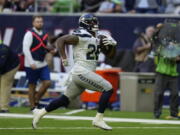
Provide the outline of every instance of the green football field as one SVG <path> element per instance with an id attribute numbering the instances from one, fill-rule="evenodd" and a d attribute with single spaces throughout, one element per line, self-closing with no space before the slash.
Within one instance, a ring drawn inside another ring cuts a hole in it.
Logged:
<path id="1" fill-rule="evenodd" d="M 39 129 L 34 130 L 31 128 L 31 124 L 32 118 L 12 118 L 4 117 L 0 116 L 0 135 L 107 135 L 161 135 L 180 135 L 180 125 L 178 124 L 150 124 L 146 123 L 120 122 L 107 122 L 109 125 L 113 127 L 113 131 L 106 131 L 93 127 L 90 120 L 71 120 L 53 119 L 49 119 L 45 118 L 40 121 L 39 125 Z M 106 116 L 106 117 L 119 118 L 127 118 L 131 119 L 134 118 L 150 120 L 154 120 L 153 117 L 152 113 L 148 112 L 132 112 L 108 111 L 107 109 Z M 67 115 L 66 112 L 69 112 L 73 110 L 65 109 L 60 109 L 52 113 L 49 114 L 51 115 L 66 116 L 88 116 L 93 117 L 96 113 L 96 111 L 92 110 L 83 111 L 75 114 Z M 17 113 L 21 115 L 26 114 L 30 114 L 29 109 L 27 108 L 11 108 L 11 114 L 17 114 Z M 168 115 L 168 110 L 164 110 L 162 117 L 160 120 L 165 120 L 164 117 Z M 180 120 L 172 120 L 175 121 L 175 122 Z"/>

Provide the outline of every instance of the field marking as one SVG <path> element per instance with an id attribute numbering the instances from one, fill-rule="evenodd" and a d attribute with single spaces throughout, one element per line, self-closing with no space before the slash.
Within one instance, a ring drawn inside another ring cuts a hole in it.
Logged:
<path id="1" fill-rule="evenodd" d="M 85 129 L 89 130 L 94 129 L 92 130 L 97 129 L 99 128 L 93 127 L 39 127 L 38 130 L 46 130 L 44 129 L 51 130 L 57 129 L 62 130 L 71 130 L 69 129 L 73 130 L 76 130 Z M 113 127 L 113 129 L 164 129 L 162 130 L 167 129 L 180 129 L 180 127 Z M 35 130 L 33 129 L 31 128 L 33 127 L 20 127 L 22 128 L 13 127 L 15 128 L 11 127 L 9 128 L 0 128 L 0 130 Z"/>
<path id="2" fill-rule="evenodd" d="M 136 123 L 140 123 L 157 124 L 179 124 L 180 126 L 180 121 L 178 120 L 161 120 L 145 119 L 137 119 L 133 118 L 135 119 L 125 118 L 115 118 L 105 117 L 104 120 L 110 122 L 121 122 Z M 77 116 L 67 116 L 51 115 L 46 115 L 44 118 L 54 119 L 59 120 L 57 119 L 62 120 L 91 120 L 91 121 L 95 118 L 93 117 Z M 0 117 L 17 118 L 31 118 L 34 116 L 31 114 L 23 114 L 7 113 L 0 113 Z"/>
<path id="3" fill-rule="evenodd" d="M 81 112 L 85 111 L 85 109 L 79 109 L 71 111 L 65 113 L 63 114 L 69 115 Z"/>

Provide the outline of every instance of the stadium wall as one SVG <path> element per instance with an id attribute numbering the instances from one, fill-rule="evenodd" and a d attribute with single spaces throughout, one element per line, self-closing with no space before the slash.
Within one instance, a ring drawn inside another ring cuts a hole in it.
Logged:
<path id="1" fill-rule="evenodd" d="M 148 26 L 150 25 L 154 25 L 160 22 L 167 18 L 180 18 L 179 16 L 171 15 L 142 15 L 134 14 L 136 15 L 128 14 L 116 15 L 112 14 L 106 15 L 101 14 L 97 14 L 99 17 L 100 22 L 100 26 L 102 30 L 110 31 L 112 35 L 118 42 L 118 48 L 121 49 L 131 49 L 134 41 L 137 37 L 134 33 L 133 35 L 133 31 L 136 27 L 140 27 L 143 29 Z M 22 41 L 24 34 L 25 33 L 27 29 L 31 28 L 32 16 L 35 14 L 14 13 L 12 14 L 0 14 L 0 39 L 3 39 L 4 43 L 11 46 L 16 52 L 20 53 L 22 50 Z M 65 34 L 69 33 L 74 29 L 78 27 L 78 19 L 80 15 L 81 14 L 64 14 L 60 15 L 56 14 L 41 14 L 44 16 L 45 22 L 45 30 L 51 33 L 52 34 L 56 34 L 60 32 L 62 32 Z"/>

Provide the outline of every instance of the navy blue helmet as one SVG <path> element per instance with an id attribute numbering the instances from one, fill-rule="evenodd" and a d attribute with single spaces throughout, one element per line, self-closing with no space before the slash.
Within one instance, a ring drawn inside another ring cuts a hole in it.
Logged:
<path id="1" fill-rule="evenodd" d="M 95 32 L 99 30 L 99 23 L 97 17 L 95 15 L 88 13 L 84 14 L 79 18 L 79 26 L 89 31 L 91 31 Z"/>

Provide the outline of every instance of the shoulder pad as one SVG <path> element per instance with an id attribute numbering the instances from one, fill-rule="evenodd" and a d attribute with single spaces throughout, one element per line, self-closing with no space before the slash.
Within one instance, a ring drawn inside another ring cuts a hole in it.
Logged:
<path id="1" fill-rule="evenodd" d="M 89 37 L 89 38 L 93 36 L 89 34 L 86 30 L 79 28 L 75 30 L 74 30 L 72 34 L 80 37 Z"/>

